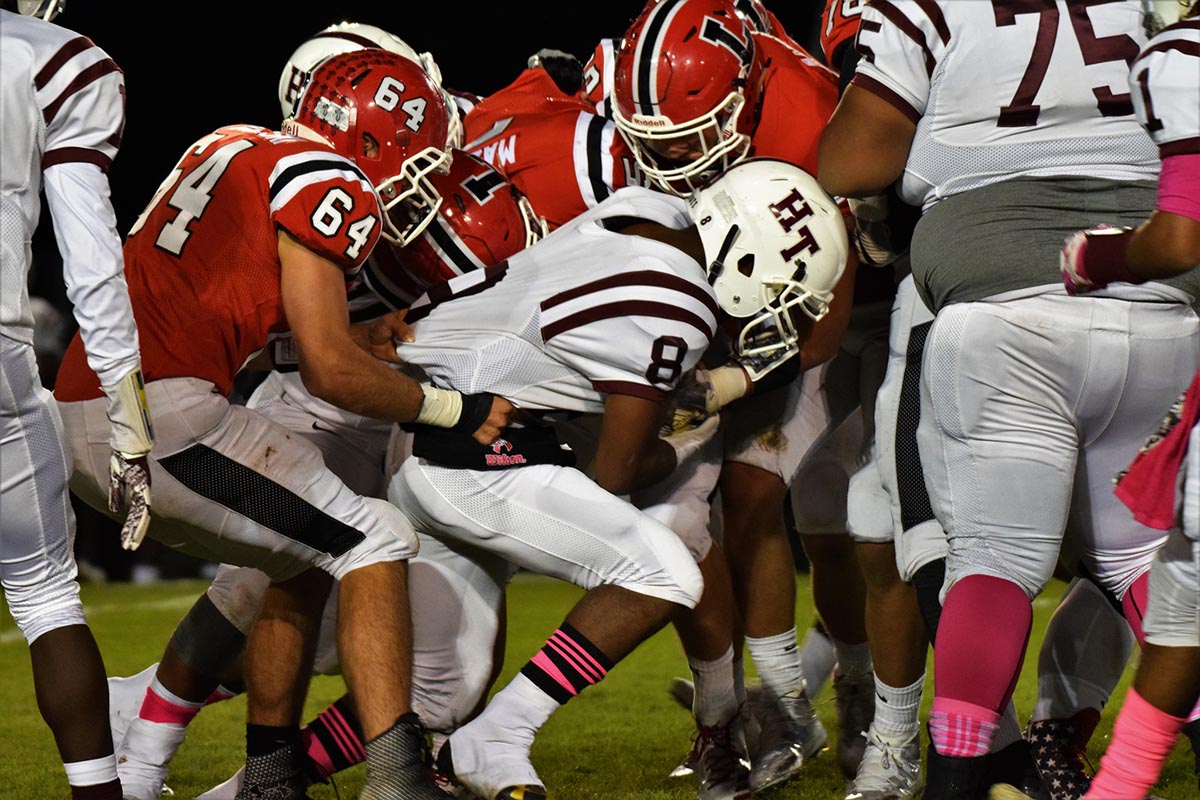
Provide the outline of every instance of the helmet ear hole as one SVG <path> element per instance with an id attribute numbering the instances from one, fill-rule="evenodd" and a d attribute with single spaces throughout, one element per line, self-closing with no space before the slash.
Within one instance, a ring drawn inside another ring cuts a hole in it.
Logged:
<path id="1" fill-rule="evenodd" d="M 748 253 L 739 258 L 737 265 L 738 271 L 744 276 L 748 278 L 753 275 L 755 262 L 755 255 L 752 253 Z"/>

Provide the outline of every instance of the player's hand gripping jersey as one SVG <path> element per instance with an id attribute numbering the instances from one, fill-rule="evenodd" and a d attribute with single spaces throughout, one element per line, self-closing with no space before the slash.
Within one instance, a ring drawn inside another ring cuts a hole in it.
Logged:
<path id="1" fill-rule="evenodd" d="M 229 394 L 234 376 L 249 357 L 266 345 L 271 335 L 288 331 L 281 296 L 277 230 L 282 230 L 319 255 L 340 265 L 350 277 L 357 272 L 380 237 L 381 203 L 371 183 L 353 163 L 322 145 L 255 126 L 226 126 L 192 144 L 135 223 L 125 243 L 126 275 L 141 342 L 146 382 L 168 377 L 192 377 L 211 381 L 222 393 Z M 78 339 L 74 340 L 64 359 L 55 393 L 61 401 L 85 400 L 101 395 L 95 377 L 83 362 Z"/>
<path id="2" fill-rule="evenodd" d="M 490 392 L 506 397 L 523 409 L 602 413 L 605 394 L 616 393 L 656 399 L 671 391 L 680 377 L 697 363 L 717 328 L 718 305 L 701 265 L 670 244 L 607 230 L 606 219 L 638 217 L 681 230 L 692 223 L 683 201 L 639 187 L 627 187 L 533 246 L 499 264 L 463 275 L 435 288 L 414 303 L 408 316 L 416 341 L 398 346 L 402 360 L 422 367 L 436 384 L 468 392 Z"/>
<path id="3" fill-rule="evenodd" d="M 1098 4 L 1074 0 L 1038 3 L 877 0 L 864 7 L 857 45 L 862 57 L 853 84 L 880 96 L 918 125 L 900 187 L 905 201 L 927 208 L 939 199 L 1013 177 L 1080 176 L 1112 180 L 1154 180 L 1160 167 L 1154 149 L 1135 119 L 1126 76 L 1143 43 L 1141 2 L 1134 0 Z M 931 78 L 936 74 L 936 88 L 931 92 Z"/>
<path id="4" fill-rule="evenodd" d="M 644 183 L 631 152 L 610 121 L 597 114 L 594 106 L 579 96 L 563 94 L 544 68 L 526 69 L 514 82 L 478 103 L 464 118 L 465 144 L 462 148 L 487 161 L 528 197 L 534 209 L 554 229 L 605 199 L 614 189 Z"/>

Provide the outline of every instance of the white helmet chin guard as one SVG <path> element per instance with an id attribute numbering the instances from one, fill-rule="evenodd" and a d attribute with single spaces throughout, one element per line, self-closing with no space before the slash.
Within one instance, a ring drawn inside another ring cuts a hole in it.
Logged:
<path id="1" fill-rule="evenodd" d="M 847 259 L 849 244 L 841 209 L 812 176 L 800 168 L 779 159 L 750 158 L 733 167 L 712 184 L 691 194 L 687 203 L 703 243 L 709 281 L 725 314 L 746 320 L 736 342 L 736 357 L 755 381 L 800 351 L 795 313 L 800 311 L 814 321 L 824 318 Z"/>

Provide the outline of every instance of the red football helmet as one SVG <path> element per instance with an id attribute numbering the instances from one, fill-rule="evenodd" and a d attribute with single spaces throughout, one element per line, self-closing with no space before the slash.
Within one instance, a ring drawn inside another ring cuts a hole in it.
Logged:
<path id="1" fill-rule="evenodd" d="M 466 272 L 498 263 L 537 241 L 548 232 L 545 222 L 535 214 L 527 198 L 488 163 L 468 152 L 455 150 L 449 173 L 429 176 L 443 200 L 434 220 L 418 238 L 404 248 L 382 247 L 373 254 L 365 271 L 367 282 L 392 307 L 403 307 L 429 288 Z"/>
<path id="2" fill-rule="evenodd" d="M 706 184 L 749 154 L 759 95 L 762 69 L 755 58 L 752 30 L 738 14 L 731 0 L 663 0 L 647 6 L 626 33 L 616 60 L 612 102 L 614 121 L 633 151 L 642 169 L 663 189 L 682 197 Z"/>
<path id="3" fill-rule="evenodd" d="M 430 179 L 435 173 L 447 171 L 450 163 L 449 114 L 443 94 L 419 64 L 387 50 L 368 48 L 330 56 L 313 69 L 296 104 L 293 116 L 284 123 L 284 133 L 325 142 L 359 166 L 379 192 L 385 211 L 383 237 L 400 246 L 411 243 L 432 220 L 442 200 Z"/>
<path id="4" fill-rule="evenodd" d="M 752 30 L 771 35 L 778 34 L 773 29 L 772 18 L 761 0 L 735 0 L 735 10 L 739 17 L 743 19 Z"/>

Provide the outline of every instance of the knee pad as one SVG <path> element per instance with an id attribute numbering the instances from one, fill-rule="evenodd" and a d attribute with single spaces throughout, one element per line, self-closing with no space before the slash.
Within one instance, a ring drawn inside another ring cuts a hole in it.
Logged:
<path id="1" fill-rule="evenodd" d="M 79 585 L 72 575 L 63 574 L 58 579 L 51 575 L 49 580 L 18 586 L 8 585 L 4 587 L 5 598 L 11 614 L 29 645 L 44 634 L 56 629 L 73 625 L 85 625 L 86 621 L 79 595 Z"/>
<path id="2" fill-rule="evenodd" d="M 262 606 L 264 596 L 270 584 L 270 578 L 264 573 L 256 569 L 222 564 L 207 591 L 206 595 L 215 611 L 244 635 L 248 633 Z"/>

